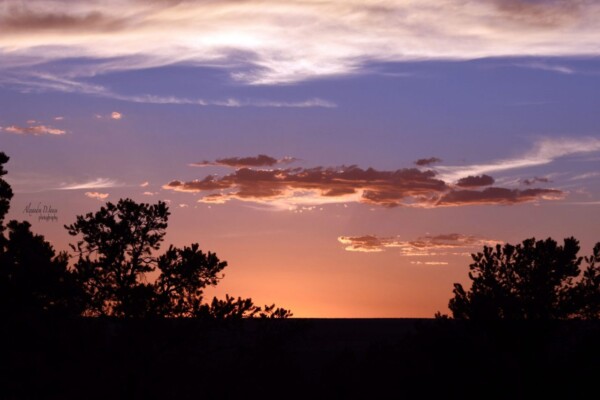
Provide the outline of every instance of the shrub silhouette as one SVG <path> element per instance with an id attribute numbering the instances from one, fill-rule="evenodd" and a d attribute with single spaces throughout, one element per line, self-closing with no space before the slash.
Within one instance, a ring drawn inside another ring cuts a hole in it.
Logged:
<path id="1" fill-rule="evenodd" d="M 596 244 L 592 255 L 584 258 L 577 255 L 580 248 L 578 242 L 574 237 L 564 239 L 564 245 L 559 245 L 551 238 L 537 241 L 533 238 L 524 240 L 521 244 L 514 245 L 508 244 L 492 247 L 484 246 L 483 252 L 472 255 L 474 261 L 470 266 L 469 278 L 473 281 L 470 290 L 466 291 L 461 284 L 455 283 L 453 292 L 455 296 L 448 302 L 454 318 L 477 320 L 512 319 L 532 319 L 537 320 L 575 318 L 598 318 L 600 314 L 600 243 Z M 584 259 L 588 265 L 582 277 L 580 266 Z"/>
<path id="2" fill-rule="evenodd" d="M 290 311 L 282 308 L 278 308 L 273 304 L 270 306 L 265 306 L 264 309 L 255 305 L 250 298 L 244 299 L 240 297 L 236 299 L 226 294 L 226 300 L 221 300 L 214 298 L 210 305 L 206 304 L 201 306 L 196 315 L 201 317 L 226 318 L 233 318 L 237 319 L 258 317 L 263 318 L 287 318 L 293 315 Z"/>

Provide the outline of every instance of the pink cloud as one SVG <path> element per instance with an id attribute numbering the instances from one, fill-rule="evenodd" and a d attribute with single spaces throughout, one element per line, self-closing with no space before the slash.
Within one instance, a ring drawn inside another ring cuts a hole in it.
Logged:
<path id="1" fill-rule="evenodd" d="M 419 237 L 413 240 L 402 240 L 398 237 L 379 237 L 374 235 L 354 236 L 342 236 L 338 237 L 338 241 L 345 245 L 345 250 L 356 252 L 381 252 L 393 248 L 398 249 L 401 255 L 406 256 L 419 256 L 458 255 L 470 255 L 469 250 L 473 250 L 478 249 L 485 245 L 491 246 L 503 242 L 496 240 L 492 240 L 475 236 L 455 233 L 450 234 L 428 235 Z"/>
<path id="2" fill-rule="evenodd" d="M 85 196 L 87 196 L 87 197 L 99 200 L 105 200 L 109 195 L 108 193 L 92 192 L 85 192 Z"/>
<path id="3" fill-rule="evenodd" d="M 357 201 L 391 207 L 401 205 L 408 198 L 418 198 L 422 201 L 430 201 L 449 189 L 444 182 L 435 178 L 433 171 L 420 171 L 416 169 L 402 169 L 394 171 L 380 171 L 370 168 L 365 170 L 355 166 L 337 168 L 327 168 L 319 167 L 307 169 L 302 168 L 267 170 L 258 170 L 243 168 L 221 178 L 217 178 L 210 175 L 201 180 L 183 182 L 176 180 L 164 185 L 164 189 L 186 192 L 222 191 L 205 196 L 205 200 L 222 202 L 234 199 L 246 201 L 266 202 L 280 200 L 292 197 L 304 197 L 318 203 L 338 202 L 350 199 Z"/>
<path id="4" fill-rule="evenodd" d="M 496 187 L 490 187 L 483 190 L 457 190 L 438 178 L 436 172 L 429 170 L 424 171 L 414 168 L 399 169 L 394 171 L 382 171 L 371 168 L 363 169 L 356 166 L 334 168 L 315 167 L 311 168 L 259 169 L 241 168 L 230 174 L 220 177 L 209 175 L 200 180 L 186 181 L 173 180 L 162 187 L 163 189 L 203 194 L 199 201 L 209 203 L 224 203 L 233 199 L 295 208 L 299 205 L 315 205 L 333 203 L 356 202 L 387 207 L 405 206 L 430 208 L 434 207 L 483 204 L 514 204 L 535 201 L 540 199 L 551 200 L 562 198 L 564 192 L 553 189 L 530 189 L 521 191 Z M 468 187 L 493 183 L 493 178 L 486 175 L 463 178 L 459 183 Z M 235 163 L 241 159 L 233 158 Z"/>
<path id="5" fill-rule="evenodd" d="M 64 135 L 66 132 L 63 130 L 43 125 L 35 125 L 24 127 L 19 126 L 15 125 L 13 125 L 3 128 L 7 132 L 16 134 L 37 136 L 46 135 Z M 32 122 L 28 121 L 31 125 Z"/>

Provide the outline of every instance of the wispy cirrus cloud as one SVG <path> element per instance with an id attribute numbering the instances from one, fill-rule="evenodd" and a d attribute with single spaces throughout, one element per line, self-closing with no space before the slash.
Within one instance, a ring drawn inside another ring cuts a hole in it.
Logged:
<path id="1" fill-rule="evenodd" d="M 2 67 L 21 68 L 34 65 L 40 67 L 47 61 L 83 58 L 87 60 L 87 75 L 176 64 L 213 66 L 228 69 L 233 79 L 253 84 L 271 84 L 296 82 L 317 77 L 363 72 L 369 62 L 439 59 L 468 59 L 508 56 L 585 56 L 600 54 L 599 33 L 600 3 L 589 0 L 574 1 L 566 0 L 540 1 L 514 0 L 441 0 L 403 1 L 349 0 L 280 2 L 276 0 L 256 1 L 179 1 L 95 0 L 83 2 L 56 0 L 29 2 L 25 5 L 20 0 L 6 0 L 3 4 L 5 12 L 0 16 Z"/>
<path id="2" fill-rule="evenodd" d="M 533 185 L 537 183 L 548 183 L 552 181 L 549 178 L 545 177 L 536 177 L 538 176 L 535 177 L 521 180 L 521 184 L 522 183 L 527 186 L 529 186 Z"/>
<path id="3" fill-rule="evenodd" d="M 421 257 L 447 255 L 469 255 L 473 250 L 480 249 L 483 245 L 491 246 L 503 242 L 496 240 L 492 240 L 472 235 L 468 235 L 455 233 L 450 234 L 428 235 L 419 237 L 413 240 L 403 240 L 398 237 L 382 237 L 374 235 L 354 236 L 342 236 L 338 237 L 338 241 L 344 245 L 346 251 L 357 252 L 381 252 L 390 249 L 397 249 L 402 256 Z"/>
<path id="4" fill-rule="evenodd" d="M 101 189 L 105 189 L 126 186 L 117 180 L 108 178 L 95 178 L 83 180 L 71 179 L 54 175 L 50 173 L 40 172 L 23 172 L 15 172 L 9 177 L 11 185 L 16 193 L 34 193 L 50 191 L 63 190 L 69 191 L 74 190 L 87 190 L 91 192 Z"/>
<path id="5" fill-rule="evenodd" d="M 572 68 L 562 65 L 554 64 L 539 62 L 529 62 L 525 63 L 518 63 L 514 65 L 523 68 L 539 70 L 552 72 L 569 75 L 577 72 Z"/>
<path id="6" fill-rule="evenodd" d="M 567 156 L 599 152 L 600 150 L 600 138 L 596 137 L 568 137 L 563 138 L 547 138 L 537 141 L 534 145 L 533 149 L 517 157 L 493 161 L 488 163 L 484 163 L 464 166 L 436 166 L 435 169 L 438 173 L 438 177 L 443 180 L 449 182 L 456 181 L 464 177 L 531 167 L 549 164 L 557 159 Z"/>
<path id="7" fill-rule="evenodd" d="M 61 185 L 55 189 L 64 190 L 73 190 L 92 189 L 111 188 L 115 187 L 122 186 L 118 181 L 112 179 L 106 178 L 96 178 L 88 181 L 73 183 L 65 183 Z"/>
<path id="8" fill-rule="evenodd" d="M 56 91 L 70 93 L 80 93 L 100 97 L 135 103 L 187 105 L 225 107 L 237 108 L 242 107 L 273 108 L 337 108 L 337 103 L 316 97 L 295 101 L 277 101 L 261 99 L 240 99 L 236 98 L 216 99 L 191 98 L 187 97 L 144 94 L 124 95 L 97 84 L 92 84 L 71 78 L 61 77 L 54 74 L 34 72 L 19 72 L 19 77 L 9 74 L 0 77 L 0 82 L 17 88 L 23 92 L 37 92 Z M 118 112 L 114 112 L 107 116 L 112 119 L 121 119 L 114 116 L 123 115 Z M 0 63 L 0 71 L 2 70 Z"/>
<path id="9" fill-rule="evenodd" d="M 61 129 L 50 127 L 52 126 L 40 125 L 33 125 L 25 126 L 11 125 L 6 127 L 0 127 L 0 130 L 2 130 L 9 133 L 21 135 L 27 135 L 38 136 L 47 135 L 54 136 L 59 135 L 63 135 L 67 132 Z"/>
<path id="10" fill-rule="evenodd" d="M 230 98 L 219 100 L 212 99 L 190 98 L 173 96 L 141 95 L 123 95 L 114 93 L 110 91 L 95 93 L 103 97 L 107 97 L 129 102 L 155 104 L 168 104 L 187 105 L 208 106 L 227 107 L 236 108 L 240 107 L 277 108 L 337 108 L 336 104 L 330 101 L 318 98 L 296 101 L 275 101 L 255 99 L 243 99 Z"/>
<path id="11" fill-rule="evenodd" d="M 594 178 L 600 177 L 600 171 L 590 171 L 592 172 L 581 173 L 583 174 L 578 174 L 570 178 L 570 180 L 576 181 L 580 180 L 584 180 Z"/>

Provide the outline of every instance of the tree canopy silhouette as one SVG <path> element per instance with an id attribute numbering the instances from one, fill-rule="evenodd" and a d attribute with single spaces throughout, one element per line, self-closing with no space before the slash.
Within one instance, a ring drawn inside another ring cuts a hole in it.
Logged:
<path id="1" fill-rule="evenodd" d="M 470 266 L 469 278 L 473 281 L 468 292 L 458 283 L 454 283 L 453 298 L 448 302 L 454 318 L 477 320 L 510 319 L 537 319 L 596 318 L 600 317 L 600 243 L 596 244 L 592 255 L 587 257 L 578 257 L 579 243 L 574 237 L 565 238 L 562 246 L 550 238 L 543 240 L 527 239 L 516 245 L 506 244 L 493 247 L 484 246 L 483 252 L 472 255 L 474 261 Z M 582 276 L 580 266 L 585 259 L 587 266 Z"/>
<path id="2" fill-rule="evenodd" d="M 160 201 L 156 204 L 137 203 L 130 199 L 122 199 L 116 204 L 109 202 L 98 211 L 77 217 L 76 223 L 64 226 L 71 235 L 81 237 L 77 244 L 70 247 L 79 255 L 73 271 L 84 292 L 86 308 L 84 314 L 95 316 L 101 315 L 121 317 L 202 317 L 221 318 L 252 317 L 256 316 L 278 318 L 292 316 L 290 311 L 273 306 L 258 307 L 249 299 L 227 297 L 225 301 L 215 299 L 209 304 L 203 303 L 203 291 L 208 286 L 215 286 L 224 277 L 221 273 L 228 263 L 220 260 L 213 252 L 204 253 L 196 243 L 180 248 L 170 246 L 164 254 L 155 257 L 154 252 L 158 250 L 166 232 L 169 213 L 166 203 Z M 148 283 L 148 274 L 157 271 L 161 272 L 154 283 Z"/>
<path id="3" fill-rule="evenodd" d="M 4 313 L 28 313 L 47 312 L 63 314 L 78 314 L 81 310 L 81 305 L 78 301 L 80 293 L 75 281 L 74 276 L 68 268 L 68 255 L 64 252 L 57 254 L 49 243 L 40 235 L 34 234 L 30 229 L 31 225 L 25 221 L 21 222 L 13 220 L 4 225 L 4 219 L 9 209 L 13 194 L 9 184 L 1 177 L 7 173 L 3 166 L 10 159 L 4 153 L 0 153 L 0 311 Z"/>
<path id="4" fill-rule="evenodd" d="M 70 247 L 80 256 L 74 266 L 78 281 L 84 289 L 88 306 L 86 313 L 90 315 L 139 316 L 149 313 L 154 294 L 152 286 L 143 282 L 144 274 L 154 271 L 152 251 L 158 249 L 165 234 L 169 212 L 164 201 L 155 205 L 138 204 L 129 199 L 119 201 L 116 205 L 109 202 L 96 213 L 89 213 L 84 216 L 77 216 L 76 222 L 65 227 L 72 236 L 81 235 L 82 239 Z"/>

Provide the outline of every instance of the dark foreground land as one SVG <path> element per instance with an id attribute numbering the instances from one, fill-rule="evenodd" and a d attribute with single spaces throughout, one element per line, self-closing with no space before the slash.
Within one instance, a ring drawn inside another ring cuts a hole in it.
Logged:
<path id="1" fill-rule="evenodd" d="M 2 343 L 0 358 L 0 397 L 10 399 L 34 398 L 125 399 L 150 398 L 180 399 L 275 398 L 285 399 L 304 398 L 430 398 L 435 395 L 447 398 L 564 398 L 598 398 L 600 379 L 600 324 L 596 322 L 572 321 L 537 323 L 500 323 L 476 324 L 457 321 L 425 319 L 310 319 L 221 321 L 175 320 L 47 319 L 18 317 L 5 319 L 0 329 Z"/>

